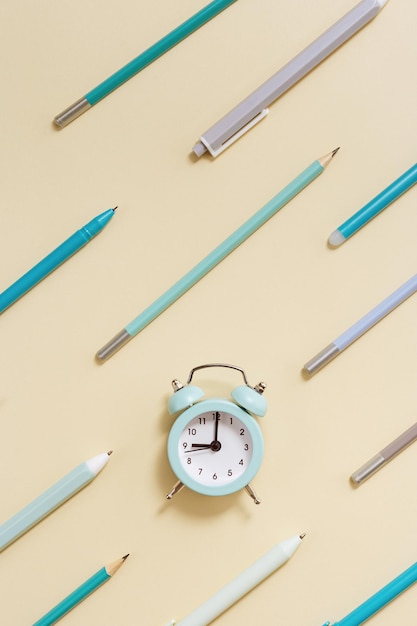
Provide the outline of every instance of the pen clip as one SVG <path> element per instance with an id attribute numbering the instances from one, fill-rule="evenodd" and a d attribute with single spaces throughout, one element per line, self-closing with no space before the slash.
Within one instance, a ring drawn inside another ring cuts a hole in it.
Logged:
<path id="1" fill-rule="evenodd" d="M 215 149 L 206 141 L 204 137 L 200 137 L 200 140 L 214 158 L 223 152 L 243 135 L 259 122 L 266 117 L 269 112 L 269 108 L 265 108 L 245 125 L 221 145 L 219 148 Z"/>

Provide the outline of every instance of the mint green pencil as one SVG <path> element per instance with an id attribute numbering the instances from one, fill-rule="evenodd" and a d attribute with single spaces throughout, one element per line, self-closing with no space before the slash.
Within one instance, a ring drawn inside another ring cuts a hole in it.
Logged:
<path id="1" fill-rule="evenodd" d="M 323 157 L 316 160 L 310 165 L 262 208 L 250 218 L 222 243 L 138 316 L 97 352 L 96 357 L 101 361 L 105 361 L 165 310 L 251 235 L 264 224 L 280 209 L 320 175 L 331 161 L 339 149 L 339 147 Z"/>
<path id="2" fill-rule="evenodd" d="M 34 626 L 50 626 L 54 624 L 92 593 L 111 578 L 118 570 L 125 561 L 129 555 L 127 554 L 114 562 L 102 568 L 94 574 L 77 588 L 46 614 L 32 625 Z"/>

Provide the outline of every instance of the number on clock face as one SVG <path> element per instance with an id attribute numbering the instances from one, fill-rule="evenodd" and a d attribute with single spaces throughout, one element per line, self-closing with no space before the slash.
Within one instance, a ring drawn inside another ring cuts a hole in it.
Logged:
<path id="1" fill-rule="evenodd" d="M 201 484 L 209 486 L 221 486 L 231 483 L 244 473 L 249 466 L 252 455 L 252 438 L 248 428 L 238 417 L 226 412 L 208 412 L 202 413 L 190 420 L 182 431 L 178 443 L 178 453 L 184 471 L 192 478 Z"/>

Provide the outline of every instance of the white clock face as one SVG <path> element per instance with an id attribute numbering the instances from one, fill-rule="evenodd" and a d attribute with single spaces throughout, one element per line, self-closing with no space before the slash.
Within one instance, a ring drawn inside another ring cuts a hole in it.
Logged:
<path id="1" fill-rule="evenodd" d="M 178 455 L 183 471 L 195 481 L 203 485 L 215 488 L 230 484 L 238 479 L 249 467 L 253 452 L 253 442 L 249 429 L 237 416 L 225 411 L 207 411 L 199 414 L 191 419 L 181 431 L 178 441 Z"/>

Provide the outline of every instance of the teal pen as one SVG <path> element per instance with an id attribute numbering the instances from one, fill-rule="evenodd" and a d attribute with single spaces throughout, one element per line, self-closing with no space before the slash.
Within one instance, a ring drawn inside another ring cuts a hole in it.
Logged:
<path id="1" fill-rule="evenodd" d="M 106 211 L 94 218 L 84 226 L 72 235 L 53 251 L 33 267 L 8 288 L 0 294 L 0 313 L 4 312 L 12 304 L 36 285 L 54 270 L 82 248 L 102 230 L 114 215 L 117 207 Z"/>
<path id="2" fill-rule="evenodd" d="M 137 334 L 165 310 L 251 235 L 264 224 L 280 209 L 320 175 L 331 161 L 339 149 L 339 147 L 330 153 L 315 161 L 309 166 L 262 208 L 250 218 L 222 243 L 210 253 L 199 263 L 123 329 L 119 333 L 97 352 L 96 357 L 101 361 L 105 361 Z"/>
<path id="3" fill-rule="evenodd" d="M 369 202 L 334 231 L 330 236 L 328 241 L 331 246 L 336 247 L 340 245 L 346 240 L 397 199 L 409 189 L 417 182 L 417 163 L 416 163 Z"/>
<path id="4" fill-rule="evenodd" d="M 0 525 L 0 552 L 6 548 L 39 522 L 95 479 L 98 474 L 105 466 L 109 460 L 112 451 L 98 455 L 77 466 L 4 523 Z"/>
<path id="5" fill-rule="evenodd" d="M 80 603 L 88 596 L 109 580 L 118 570 L 123 564 L 129 555 L 127 554 L 120 559 L 102 568 L 93 575 L 65 598 L 40 619 L 33 624 L 33 626 L 50 626 L 54 624 Z"/>
<path id="6" fill-rule="evenodd" d="M 155 60 L 232 4 L 237 0 L 214 0 L 176 28 L 158 41 L 86 94 L 54 118 L 55 124 L 61 128 L 67 125 L 147 66 Z"/>
<path id="7" fill-rule="evenodd" d="M 410 567 L 368 599 L 340 621 L 332 623 L 328 621 L 323 626 L 359 626 L 362 624 L 417 581 L 417 562 Z"/>

